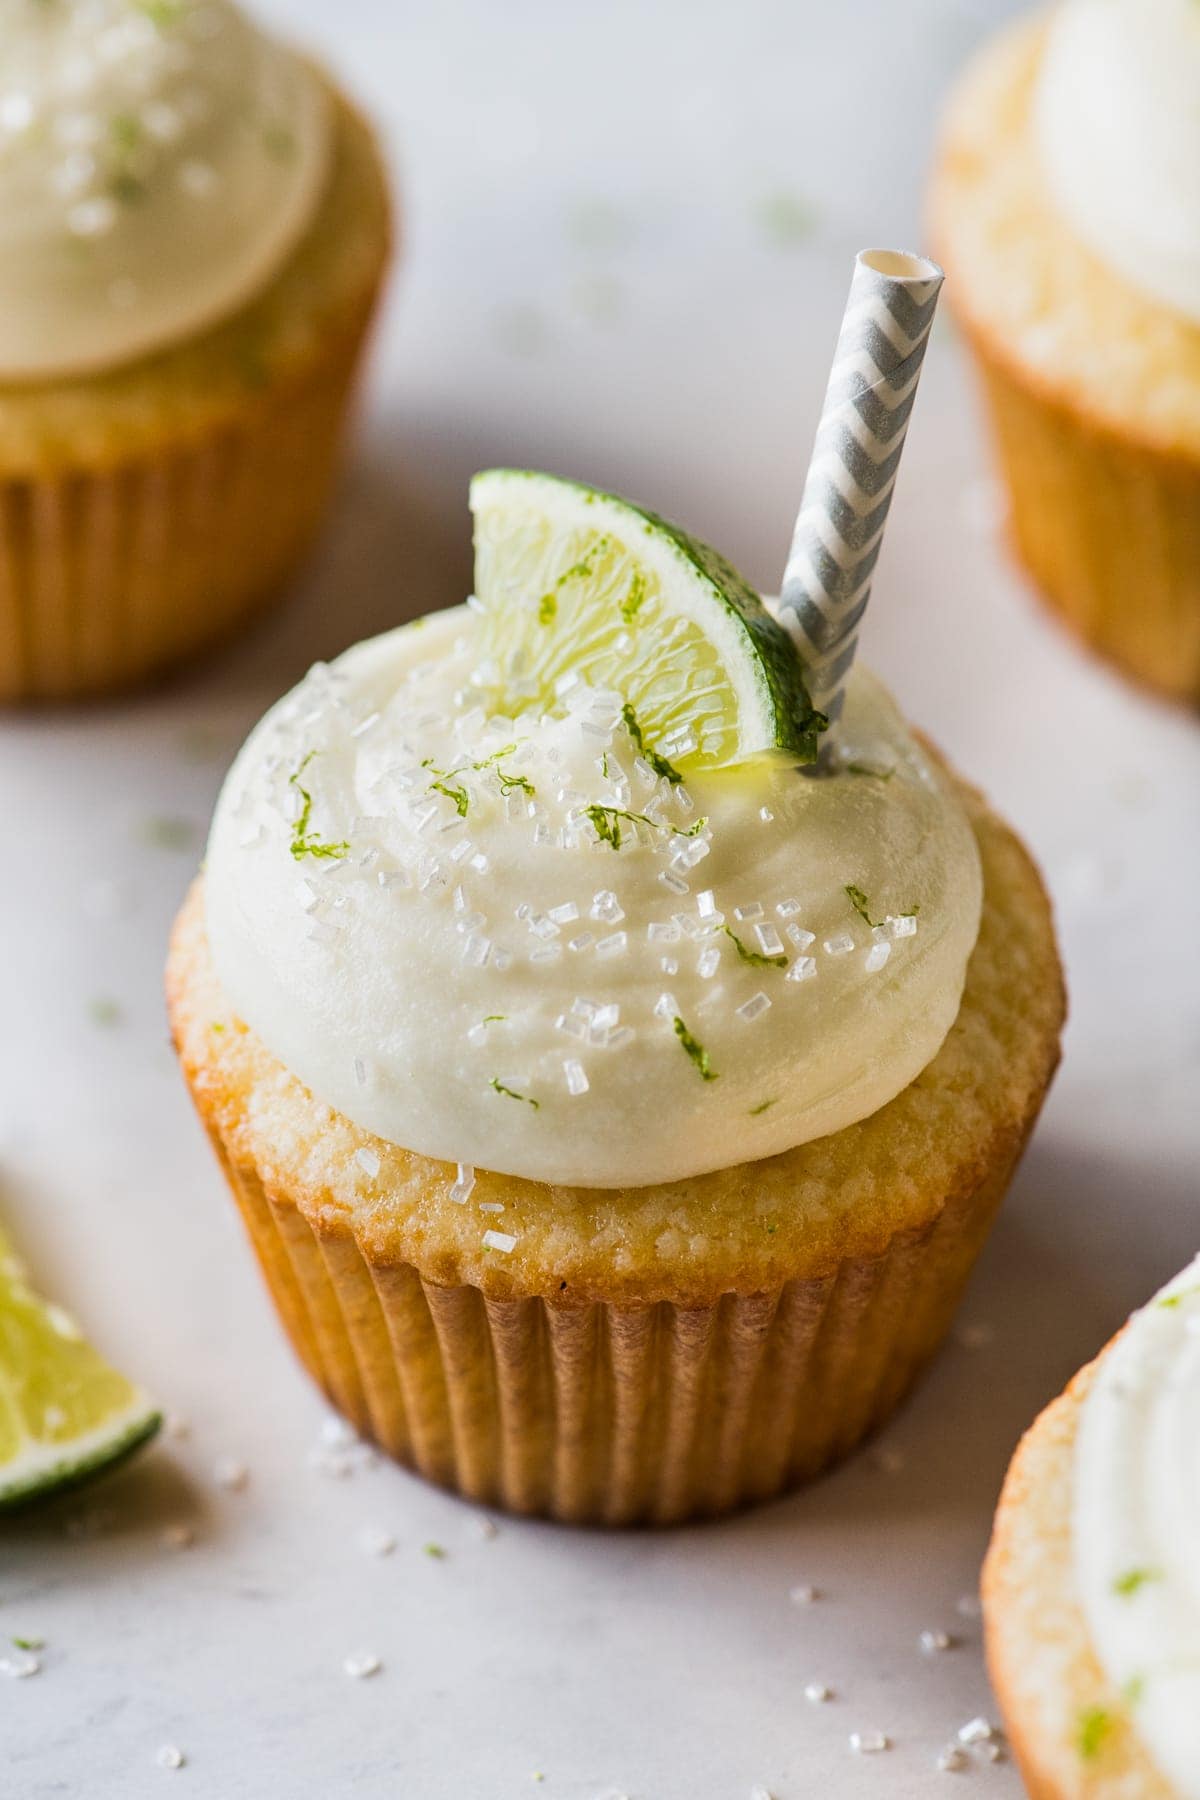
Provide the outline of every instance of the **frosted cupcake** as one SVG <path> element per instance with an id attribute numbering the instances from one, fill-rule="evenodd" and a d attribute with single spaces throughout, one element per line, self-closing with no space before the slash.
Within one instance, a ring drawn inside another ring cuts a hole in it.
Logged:
<path id="1" fill-rule="evenodd" d="M 226 633 L 278 591 L 312 537 L 327 497 L 346 405 L 387 255 L 388 217 L 383 173 L 370 131 L 322 72 L 258 31 L 225 0 L 0 0 L 4 53 L 0 79 L 0 699 L 61 698 L 101 692 L 157 673 Z"/>
<path id="2" fill-rule="evenodd" d="M 933 191 L 935 235 L 950 277 L 949 292 L 980 366 L 1010 500 L 1013 544 L 1051 604 L 1084 639 L 1135 677 L 1176 698 L 1200 703 L 1200 108 L 1200 11 L 1191 0 L 1068 0 L 1055 11 L 1011 30 L 985 49 L 962 79 L 949 110 Z"/>
<path id="3" fill-rule="evenodd" d="M 1021 1443 L 1005 1484 L 985 1572 L 984 1595 L 990 1667 L 1028 1791 L 1037 1800 L 1194 1800 L 1200 1793 L 1200 1602 L 1196 1588 L 1200 1524 L 1196 1506 L 1200 1409 L 1200 1262 L 1195 1262 L 1130 1320 L 1125 1329 L 1040 1417 Z"/>
<path id="4" fill-rule="evenodd" d="M 184 1070 L 298 1354 L 338 1407 L 401 1461 L 477 1500 L 576 1521 L 672 1521 L 772 1496 L 843 1455 L 890 1413 L 943 1336 L 1056 1064 L 1063 999 L 1048 907 L 1036 873 L 1014 836 L 917 736 L 869 673 L 850 678 L 835 757 L 818 780 L 807 775 L 820 730 L 793 641 L 760 599 L 718 555 L 628 503 L 549 477 L 496 472 L 475 481 L 477 592 L 469 605 L 388 633 L 315 670 L 255 729 L 220 796 L 204 870 L 179 918 L 167 971 L 171 1021 Z"/>

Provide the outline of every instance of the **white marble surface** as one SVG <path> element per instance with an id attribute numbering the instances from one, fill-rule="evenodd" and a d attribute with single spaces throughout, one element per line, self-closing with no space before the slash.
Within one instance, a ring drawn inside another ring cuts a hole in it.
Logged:
<path id="1" fill-rule="evenodd" d="M 1007 8 L 986 0 L 612 4 L 471 0 L 275 0 L 272 10 L 332 53 L 386 127 L 405 195 L 405 256 L 392 292 L 357 448 L 325 546 L 289 605 L 232 653 L 166 691 L 120 706 L 0 720 L 5 1026 L 0 1042 L 0 1206 L 44 1282 L 191 1427 L 86 1498 L 0 1528 L 0 1634 L 45 1636 L 42 1673 L 0 1686 L 0 1789 L 14 1800 L 139 1800 L 169 1788 L 211 1800 L 547 1795 L 548 1800 L 746 1800 L 757 1783 L 778 1797 L 926 1796 L 946 1783 L 1009 1800 L 1020 1790 L 1010 1764 L 936 1775 L 936 1752 L 975 1713 L 993 1716 L 975 1621 L 955 1608 L 973 1588 L 1003 1467 L 1023 1425 L 1136 1304 L 1194 1253 L 1200 1039 L 1194 900 L 1200 884 L 1200 734 L 1081 656 L 1041 615 L 995 543 L 980 422 L 951 332 L 931 352 L 867 632 L 870 659 L 1026 833 L 1047 869 L 1059 910 L 1073 1003 L 1062 1075 L 964 1310 L 968 1327 L 879 1446 L 807 1493 L 713 1529 L 613 1537 L 506 1522 L 485 1539 L 477 1514 L 383 1464 L 336 1478 L 309 1465 L 325 1412 L 286 1352 L 171 1061 L 159 995 L 163 947 L 226 761 L 257 713 L 317 655 L 461 593 L 469 569 L 465 477 L 491 461 L 542 463 L 628 490 L 718 542 L 763 585 L 778 578 L 854 248 L 871 240 L 914 242 L 933 112 L 952 66 Z M 851 1731 L 886 1731 L 895 1747 L 868 1760 L 849 1753 Z M 371 1680 L 349 1680 L 342 1659 L 366 1648 L 384 1665 Z M 364 1527 L 394 1533 L 395 1552 L 377 1561 L 359 1547 Z M 244 1492 L 214 1483 L 223 1455 L 248 1465 Z M 799 202 L 815 216 L 799 243 L 779 241 Z M 958 1647 L 923 1657 L 917 1634 L 940 1627 Z M 169 1548 L 164 1528 L 192 1523 L 194 1548 Z M 177 1774 L 155 1764 L 164 1743 L 187 1755 Z M 94 1003 L 112 998 L 120 1021 L 94 1023 Z M 809 1607 L 788 1600 L 799 1582 L 823 1592 Z M 836 1690 L 829 1705 L 803 1698 L 814 1680 Z"/>

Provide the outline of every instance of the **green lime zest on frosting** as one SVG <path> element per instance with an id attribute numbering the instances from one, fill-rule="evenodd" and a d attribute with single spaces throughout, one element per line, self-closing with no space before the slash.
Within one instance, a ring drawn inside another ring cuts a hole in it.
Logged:
<path id="1" fill-rule="evenodd" d="M 498 767 L 499 762 L 511 755 L 521 746 L 520 739 L 504 746 L 481 759 L 446 770 L 438 769 L 431 758 L 424 758 L 421 765 L 437 778 L 430 782 L 428 791 L 440 793 L 453 801 L 460 817 L 467 817 L 471 797 L 461 784 L 451 785 L 456 777 L 469 771 L 478 772 L 494 769 L 504 796 L 517 789 L 533 797 L 536 791 L 532 783 L 524 776 L 507 773 Z"/>
<path id="2" fill-rule="evenodd" d="M 1079 1719 L 1077 1743 L 1080 1756 L 1086 1760 L 1091 1760 L 1097 1757 L 1112 1731 L 1114 1723 L 1112 1715 L 1103 1707 L 1094 1706 L 1084 1710 Z"/>
<path id="3" fill-rule="evenodd" d="M 1131 1568 L 1115 1578 L 1112 1584 L 1113 1592 L 1122 1597 L 1134 1596 L 1144 1585 L 1162 1579 L 1162 1571 L 1152 1568 Z"/>
<path id="4" fill-rule="evenodd" d="M 693 1035 L 681 1017 L 676 1016 L 673 1021 L 673 1029 L 685 1052 L 696 1067 L 702 1079 L 707 1083 L 719 1079 L 719 1073 L 712 1069 L 708 1052 Z"/>
<path id="5" fill-rule="evenodd" d="M 877 929 L 886 923 L 885 919 L 875 919 L 871 917 L 871 907 L 867 896 L 862 889 L 852 884 L 845 886 L 844 891 L 858 915 L 873 929 Z M 904 917 L 916 917 L 919 912 L 919 906 L 914 906 L 897 916 Z"/>
<path id="6" fill-rule="evenodd" d="M 772 1097 L 761 1102 L 755 1106 L 749 1109 L 749 1116 L 758 1116 L 764 1113 L 777 1103 L 777 1097 Z"/>
<path id="7" fill-rule="evenodd" d="M 1164 1297 L 1156 1302 L 1158 1307 L 1168 1310 L 1174 1310 L 1200 1294 L 1200 1286 L 1191 1286 Z"/>
<path id="8" fill-rule="evenodd" d="M 1144 1696 L 1146 1685 L 1146 1677 L 1142 1674 L 1136 1674 L 1126 1682 L 1122 1691 L 1126 1702 L 1131 1706 L 1137 1706 Z"/>
<path id="9" fill-rule="evenodd" d="M 454 804 L 459 817 L 465 818 L 468 814 L 469 808 L 469 797 L 465 788 L 460 785 L 453 785 L 446 781 L 436 780 L 430 783 L 429 791 L 437 792 L 450 799 Z"/>
<path id="10" fill-rule="evenodd" d="M 507 1016 L 494 1014 L 483 1017 L 482 1023 L 485 1025 L 495 1022 L 504 1022 Z"/>
<path id="11" fill-rule="evenodd" d="M 636 749 L 653 771 L 674 786 L 683 782 L 683 775 L 667 760 L 646 744 L 643 733 L 632 705 L 628 701 L 622 705 L 622 718 Z"/>
<path id="12" fill-rule="evenodd" d="M 426 1543 L 423 1547 L 423 1554 L 434 1560 L 444 1560 L 447 1555 L 446 1549 L 439 1543 L 432 1541 Z"/>
<path id="13" fill-rule="evenodd" d="M 744 943 L 728 924 L 723 924 L 721 930 L 734 944 L 740 960 L 753 967 L 773 966 L 783 968 L 788 967 L 789 959 L 786 953 L 766 954 L 753 950 Z"/>
<path id="14" fill-rule="evenodd" d="M 15 1647 L 26 1652 L 33 1652 L 44 1648 L 44 1640 L 39 1637 L 12 1636 L 9 1641 Z"/>
<path id="15" fill-rule="evenodd" d="M 302 805 L 300 813 L 294 824 L 292 841 L 289 847 L 291 856 L 297 860 L 305 856 L 320 858 L 344 858 L 349 852 L 350 846 L 347 841 L 327 842 L 309 829 L 313 804 L 312 793 L 301 784 L 300 777 L 318 752 L 312 749 L 288 779 L 288 786 L 294 786 L 301 797 Z"/>
<path id="16" fill-rule="evenodd" d="M 498 1094 L 526 1104 L 538 1111 L 540 1104 L 537 1099 L 521 1094 L 506 1085 L 497 1077 L 493 1076 L 489 1082 L 490 1087 Z"/>
<path id="17" fill-rule="evenodd" d="M 686 829 L 655 820 L 644 814 L 604 805 L 594 804 L 585 808 L 585 814 L 596 830 L 598 839 L 609 844 L 615 850 L 619 850 L 623 839 L 620 822 L 640 823 L 656 830 L 665 830 L 674 835 L 689 837 L 697 836 L 707 825 L 707 818 L 701 818 Z"/>

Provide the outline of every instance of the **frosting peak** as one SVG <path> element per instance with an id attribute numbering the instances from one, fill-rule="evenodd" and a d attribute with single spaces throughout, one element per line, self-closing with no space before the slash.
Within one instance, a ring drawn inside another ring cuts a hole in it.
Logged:
<path id="1" fill-rule="evenodd" d="M 1200 322 L 1200 9 L 1194 0 L 1065 0 L 1049 24 L 1036 96 L 1036 130 L 1052 196 L 1076 234 L 1119 275 L 1160 302 Z"/>
<path id="2" fill-rule="evenodd" d="M 386 634 L 313 671 L 254 731 L 230 773 L 216 812 L 206 864 L 207 926 L 217 973 L 236 1011 L 313 1092 L 369 1131 L 424 1154 L 545 1181 L 599 1187 L 651 1185 L 778 1152 L 840 1128 L 882 1107 L 934 1057 L 955 1016 L 980 917 L 981 879 L 974 834 L 946 779 L 911 736 L 886 692 L 865 672 L 852 677 L 840 731 L 843 771 L 811 780 L 785 760 L 673 779 L 641 757 L 618 696 L 566 683 L 555 708 L 490 719 L 478 703 L 479 619 L 464 607 Z"/>
<path id="3" fill-rule="evenodd" d="M 313 72 L 290 51 L 259 34 L 228 0 L 0 0 L 0 381 L 40 379 L 112 367 L 176 340 L 233 312 L 269 280 L 310 220 L 326 169 L 329 128 L 325 93 Z"/>

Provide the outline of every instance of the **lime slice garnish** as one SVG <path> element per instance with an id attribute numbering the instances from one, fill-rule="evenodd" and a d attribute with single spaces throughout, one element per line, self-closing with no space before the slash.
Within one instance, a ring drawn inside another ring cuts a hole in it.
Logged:
<path id="1" fill-rule="evenodd" d="M 35 1294 L 6 1239 L 0 1233 L 0 1510 L 11 1509 L 78 1483 L 123 1458 L 155 1434 L 162 1420 L 143 1392 L 110 1367 L 83 1338 L 74 1322 L 62 1309 Z"/>
<path id="2" fill-rule="evenodd" d="M 474 477 L 469 495 L 475 519 L 476 600 L 482 605 L 485 667 L 504 711 L 553 705 L 574 678 L 623 698 L 645 743 L 678 770 L 728 767 L 778 752 L 800 762 L 814 760 L 824 719 L 810 703 L 798 649 L 752 587 L 715 551 L 654 514 L 617 497 L 575 482 L 533 471 L 489 470 Z"/>

